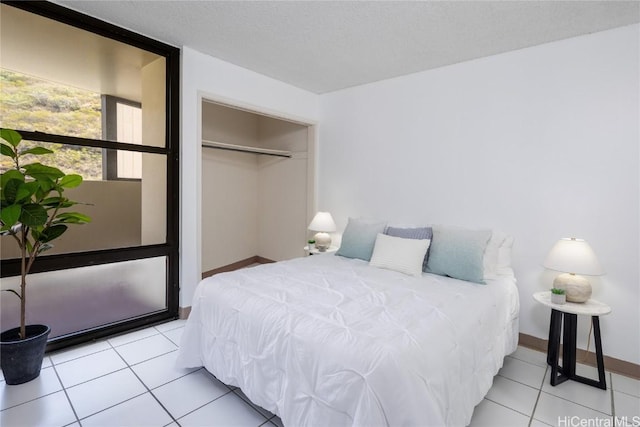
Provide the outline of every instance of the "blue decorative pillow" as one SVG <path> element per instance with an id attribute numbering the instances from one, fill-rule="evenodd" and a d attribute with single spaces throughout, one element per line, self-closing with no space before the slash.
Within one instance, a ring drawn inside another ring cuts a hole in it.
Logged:
<path id="1" fill-rule="evenodd" d="M 361 259 L 366 261 L 370 261 L 375 243 L 378 233 L 383 233 L 386 226 L 386 222 L 375 222 L 359 219 L 349 218 L 348 223 L 343 233 L 341 245 L 336 254 L 344 257 Z"/>
<path id="2" fill-rule="evenodd" d="M 387 227 L 385 234 L 396 237 L 411 239 L 423 240 L 427 239 L 431 240 L 433 235 L 432 228 L 430 227 L 406 228 Z M 424 258 L 422 270 L 427 272 L 427 265 L 429 254 L 429 248 L 426 253 Z"/>
<path id="3" fill-rule="evenodd" d="M 433 234 L 427 266 L 427 272 L 469 281 L 477 283 L 484 284 L 484 272 L 483 259 L 485 250 L 492 233 L 488 230 L 471 230 L 434 226 Z"/>

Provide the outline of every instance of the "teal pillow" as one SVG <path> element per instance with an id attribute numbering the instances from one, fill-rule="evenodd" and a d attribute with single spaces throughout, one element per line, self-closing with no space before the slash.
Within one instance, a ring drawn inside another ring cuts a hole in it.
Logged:
<path id="1" fill-rule="evenodd" d="M 376 222 L 360 219 L 349 218 L 348 223 L 343 233 L 341 245 L 336 254 L 344 257 L 361 259 L 366 261 L 370 261 L 373 251 L 378 233 L 383 233 L 386 227 L 386 222 Z"/>
<path id="2" fill-rule="evenodd" d="M 482 284 L 484 284 L 484 272 L 483 259 L 485 250 L 491 235 L 491 230 L 469 230 L 454 228 L 433 226 L 433 236 L 427 266 L 427 272 Z"/>

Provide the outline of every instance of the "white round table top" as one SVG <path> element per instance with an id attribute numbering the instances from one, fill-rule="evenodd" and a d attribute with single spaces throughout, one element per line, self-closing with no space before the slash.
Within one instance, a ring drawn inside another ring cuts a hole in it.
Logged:
<path id="1" fill-rule="evenodd" d="M 555 304 L 551 302 L 551 291 L 541 291 L 533 294 L 533 298 L 538 302 L 553 309 L 567 313 L 581 315 L 599 316 L 609 314 L 611 311 L 611 306 L 593 299 L 590 299 L 583 303 L 566 302 L 565 304 Z"/>

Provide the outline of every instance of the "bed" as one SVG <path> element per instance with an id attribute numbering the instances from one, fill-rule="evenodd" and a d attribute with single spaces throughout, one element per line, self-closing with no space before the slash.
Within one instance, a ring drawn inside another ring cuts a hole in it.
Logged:
<path id="1" fill-rule="evenodd" d="M 224 383 L 239 387 L 256 404 L 280 416 L 284 426 L 463 426 L 469 423 L 475 407 L 485 396 L 506 355 L 514 351 L 517 345 L 519 303 L 515 277 L 508 270 L 485 280 L 485 285 L 429 273 L 413 276 L 371 265 L 367 261 L 329 254 L 324 254 L 264 265 L 217 275 L 203 280 L 195 292 L 190 316 L 184 330 L 178 361 L 180 367 L 204 367 Z"/>

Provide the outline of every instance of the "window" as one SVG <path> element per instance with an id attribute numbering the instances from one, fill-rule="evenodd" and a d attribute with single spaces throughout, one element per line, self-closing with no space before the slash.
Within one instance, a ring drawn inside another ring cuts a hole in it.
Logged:
<path id="1" fill-rule="evenodd" d="M 142 111 L 141 104 L 128 100 L 121 99 L 108 95 L 102 95 L 102 120 L 103 126 L 102 133 L 104 139 L 125 142 L 138 145 L 142 143 Z M 103 161 L 103 179 L 142 179 L 142 154 L 137 152 L 131 152 L 119 150 L 105 150 Z"/>
<path id="2" fill-rule="evenodd" d="M 82 211 L 93 218 L 89 225 L 72 228 L 55 243 L 55 248 L 39 257 L 28 280 L 33 280 L 30 297 L 29 323 L 52 323 L 56 328 L 48 349 L 58 348 L 178 316 L 178 179 L 179 49 L 161 43 L 47 2 L 4 2 L 0 4 L 2 67 L 0 74 L 0 126 L 18 130 L 26 142 L 45 146 L 56 151 L 45 161 L 68 172 L 80 173 L 86 180 L 70 198 L 87 203 Z M 14 246 L 3 240 L 0 246 L 2 290 L 12 286 L 20 267 Z M 1 323 L 9 325 L 17 322 L 12 316 L 16 303 L 9 298 L 1 298 Z M 50 303 L 55 297 L 64 300 L 65 304 Z"/>

